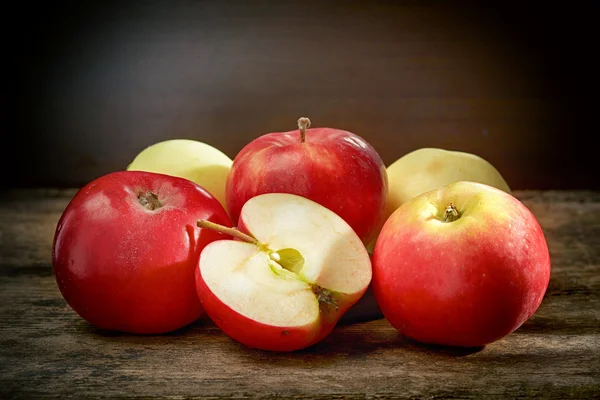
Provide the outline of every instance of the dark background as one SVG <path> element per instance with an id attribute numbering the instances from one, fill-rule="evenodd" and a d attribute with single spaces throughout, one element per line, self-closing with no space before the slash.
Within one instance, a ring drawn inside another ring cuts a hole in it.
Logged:
<path id="1" fill-rule="evenodd" d="M 189 138 L 207 142 L 233 158 L 246 143 L 264 133 L 294 129 L 298 116 L 310 116 L 314 125 L 347 129 L 364 137 L 377 149 L 386 164 L 419 147 L 439 147 L 476 153 L 495 165 L 513 189 L 599 189 L 597 147 L 590 141 L 598 134 L 593 117 L 598 114 L 596 95 L 598 68 L 593 59 L 598 49 L 594 2 L 559 3 L 422 1 L 148 1 L 144 2 L 74 2 L 24 3 L 6 13 L 9 73 L 3 98 L 4 144 L 0 156 L 7 186 L 80 186 L 104 174 L 125 168 L 137 153 L 150 144 L 172 138 Z"/>

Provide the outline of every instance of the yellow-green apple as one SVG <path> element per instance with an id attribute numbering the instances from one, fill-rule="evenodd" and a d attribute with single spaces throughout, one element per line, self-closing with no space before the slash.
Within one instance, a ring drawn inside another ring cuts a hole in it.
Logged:
<path id="1" fill-rule="evenodd" d="M 486 160 L 477 155 L 465 152 L 453 151 L 437 148 L 422 148 L 411 152 L 403 156 L 387 167 L 389 193 L 387 205 L 384 215 L 384 222 L 400 206 L 411 199 L 421 194 L 458 181 L 471 181 L 490 185 L 511 194 L 510 189 L 505 180 L 494 166 Z M 372 253 L 377 237 L 368 244 L 368 249 Z"/>
<path id="2" fill-rule="evenodd" d="M 188 139 L 172 139 L 156 143 L 142 150 L 128 166 L 126 170 L 134 170 L 166 174 L 183 178 L 190 180 L 203 187 L 215 197 L 225 207 L 225 190 L 226 180 L 233 161 L 224 153 L 212 146 L 199 141 Z"/>
<path id="3" fill-rule="evenodd" d="M 205 247 L 201 253 L 196 274 L 197 291 L 203 307 L 211 319 L 230 337 L 252 348 L 276 351 L 293 351 L 313 345 L 329 334 L 343 314 L 362 297 L 370 282 L 372 271 L 370 258 L 362 242 L 350 226 L 334 212 L 304 197 L 282 193 L 274 193 L 254 196 L 242 208 L 237 229 L 227 229 L 205 221 L 198 221 L 199 226 L 211 228 L 239 239 L 216 241 Z"/>
<path id="4" fill-rule="evenodd" d="M 365 243 L 369 242 L 381 227 L 388 194 L 385 166 L 376 150 L 362 138 L 353 133 L 338 129 L 326 128 L 308 129 L 310 122 L 307 117 L 298 120 L 299 130 L 265 134 L 248 143 L 236 156 L 227 179 L 226 194 L 227 207 L 234 222 L 239 218 L 241 207 L 251 198 L 259 194 L 272 193 L 287 193 L 299 195 L 310 199 L 334 211 L 348 223 Z"/>
<path id="5" fill-rule="evenodd" d="M 200 252 L 208 243 L 224 237 L 211 230 L 197 228 L 197 219 L 206 219 L 224 225 L 231 225 L 228 215 L 219 202 L 203 188 L 186 179 L 166 175 L 136 171 L 119 171 L 97 178 L 80 189 L 65 209 L 56 227 L 52 257 L 55 278 L 59 289 L 67 303 L 84 319 L 103 329 L 142 334 L 159 334 L 180 328 L 199 318 L 203 312 L 195 289 L 195 270 Z"/>
<path id="6" fill-rule="evenodd" d="M 453 151 L 437 148 L 423 148 L 408 153 L 387 167 L 387 172 L 389 184 L 389 197 L 386 215 L 386 219 L 402 204 L 421 194 L 458 181 L 472 181 L 489 185 L 509 193 L 510 189 L 506 182 L 497 169 L 488 161 L 477 155 L 465 152 Z"/>
<path id="7" fill-rule="evenodd" d="M 473 182 L 459 181 L 416 197 L 399 207 L 386 222 L 376 242 L 373 258 L 373 288 L 376 299 L 386 319 L 405 336 L 424 343 L 460 346 L 481 346 L 497 340 L 514 331 L 536 312 L 542 301 L 549 282 L 551 267 L 550 258 L 544 234 L 536 218 L 524 204 L 512 195 L 488 185 Z"/>

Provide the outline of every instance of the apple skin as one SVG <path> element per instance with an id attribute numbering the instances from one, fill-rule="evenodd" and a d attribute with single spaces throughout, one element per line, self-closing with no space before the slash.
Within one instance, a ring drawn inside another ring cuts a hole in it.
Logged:
<path id="1" fill-rule="evenodd" d="M 500 339 L 514 331 L 535 313 L 542 301 L 549 283 L 551 265 L 547 244 L 542 230 L 537 220 L 524 204 L 510 194 L 487 185 L 472 182 L 460 181 L 416 197 L 398 208 L 386 222 L 376 242 L 373 258 L 373 288 L 375 296 L 384 316 L 401 334 L 423 343 L 454 346 L 482 346 Z M 462 215 L 457 221 L 443 223 L 440 219 L 450 201 Z"/>
<path id="2" fill-rule="evenodd" d="M 55 232 L 52 257 L 55 277 L 60 291 L 67 302 L 80 316 L 95 326 L 105 329 L 140 334 L 159 334 L 180 328 L 199 318 L 203 311 L 195 290 L 194 272 L 200 252 L 209 242 L 225 238 L 221 234 L 195 226 L 198 219 L 207 219 L 226 226 L 232 226 L 229 217 L 219 202 L 203 188 L 186 179 L 159 174 L 135 171 L 120 171 L 105 175 L 89 183 L 79 190 L 63 212 Z M 137 195 L 147 191 L 155 193 L 162 205 L 153 211 L 143 207 Z"/>
<path id="3" fill-rule="evenodd" d="M 226 197 L 227 207 L 234 223 L 238 219 L 243 205 L 252 197 L 267 193 L 287 193 L 299 195 L 315 201 L 333 211 L 344 219 L 366 244 L 373 238 L 383 223 L 388 194 L 387 177 L 384 163 L 374 148 L 362 138 L 353 133 L 337 129 L 327 128 L 306 129 L 306 141 L 301 143 L 299 130 L 265 134 L 248 143 L 235 157 L 226 184 Z"/>

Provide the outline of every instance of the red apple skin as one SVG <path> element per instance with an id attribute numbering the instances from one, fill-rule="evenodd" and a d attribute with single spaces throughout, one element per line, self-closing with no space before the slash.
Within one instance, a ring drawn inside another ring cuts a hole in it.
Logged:
<path id="1" fill-rule="evenodd" d="M 315 128 L 306 130 L 306 141 L 301 143 L 299 130 L 266 134 L 255 139 L 244 147 L 234 159 L 226 184 L 226 198 L 227 206 L 233 221 L 237 222 L 242 207 L 247 200 L 260 194 L 271 193 L 288 193 L 303 196 L 329 208 L 345 220 L 365 243 L 373 239 L 382 224 L 388 193 L 387 174 L 384 163 L 374 148 L 358 135 L 346 131 L 329 128 Z"/>
<path id="2" fill-rule="evenodd" d="M 386 222 L 375 246 L 373 261 L 373 288 L 375 296 L 385 318 L 402 334 L 419 342 L 453 346 L 482 346 L 500 339 L 514 331 L 535 313 L 542 301 L 549 283 L 551 264 L 546 240 L 537 219 L 520 201 L 511 195 L 486 185 L 467 182 L 459 182 L 422 195 L 399 208 Z M 442 222 L 432 216 L 431 209 L 439 208 L 441 216 L 447 204 L 452 201 L 460 211 L 470 210 L 455 222 Z"/>
<path id="3" fill-rule="evenodd" d="M 282 352 L 295 351 L 309 347 L 319 342 L 332 332 L 338 319 L 329 316 L 337 311 L 322 312 L 322 317 L 313 323 L 300 327 L 281 327 L 264 324 L 253 320 L 239 313 L 224 303 L 212 293 L 202 276 L 200 268 L 196 268 L 196 288 L 203 307 L 209 317 L 226 335 L 248 347 L 267 351 Z"/>
<path id="4" fill-rule="evenodd" d="M 67 303 L 83 318 L 95 326 L 105 329 L 140 334 L 159 334 L 180 328 L 199 318 L 203 312 L 196 293 L 194 272 L 201 250 L 212 241 L 230 237 L 196 226 L 197 219 L 206 219 L 223 225 L 232 226 L 227 213 L 217 200 L 204 189 L 190 181 L 161 174 L 133 171 L 121 171 L 105 175 L 89 183 L 79 190 L 63 212 L 56 229 L 52 256 L 55 277 L 59 288 Z M 147 191 L 155 193 L 163 206 L 154 210 L 143 208 L 137 195 Z"/>

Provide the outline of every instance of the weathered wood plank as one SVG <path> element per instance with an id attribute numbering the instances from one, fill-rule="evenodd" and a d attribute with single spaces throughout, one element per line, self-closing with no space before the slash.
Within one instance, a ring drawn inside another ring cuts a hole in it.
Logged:
<path id="1" fill-rule="evenodd" d="M 300 352 L 281 354 L 251 350 L 231 340 L 206 318 L 171 334 L 152 336 L 137 336 L 100 331 L 79 318 L 62 299 L 53 278 L 50 261 L 51 241 L 55 224 L 74 191 L 20 190 L 2 193 L 0 212 L 0 398 L 135 398 L 168 397 L 365 398 L 478 398 L 482 397 L 503 398 L 538 397 L 545 398 L 592 398 L 600 395 L 600 192 L 515 192 L 535 214 L 547 235 L 553 266 L 550 287 L 539 311 L 516 332 L 484 348 L 454 349 L 420 345 L 402 338 L 384 319 L 340 326 L 321 343 Z"/>
<path id="2" fill-rule="evenodd" d="M 51 260 L 52 241 L 58 220 L 70 200 L 76 194 L 76 189 L 31 189 L 27 190 L 9 190 L 1 192 L 0 213 L 0 220 L 3 224 L 0 228 L 0 268 L 7 268 L 19 267 L 34 268 L 48 265 Z"/>
<path id="3" fill-rule="evenodd" d="M 0 279 L 1 324 L 0 359 L 4 370 L 0 379 L 0 394 L 12 395 L 72 397 L 200 395 L 209 396 L 238 396 L 256 394 L 271 396 L 330 396 L 335 395 L 434 396 L 476 397 L 483 395 L 514 397 L 529 395 L 560 398 L 585 397 L 592 393 L 600 394 L 600 342 L 597 311 L 600 307 L 600 298 L 596 295 L 579 294 L 548 297 L 536 315 L 514 334 L 483 349 L 456 350 L 421 346 L 402 339 L 384 319 L 337 328 L 331 336 L 312 348 L 292 354 L 275 354 L 247 349 L 226 337 L 209 321 L 203 320 L 172 334 L 146 337 L 98 331 L 74 314 L 57 294 L 54 281 L 48 277 L 19 276 Z"/>

